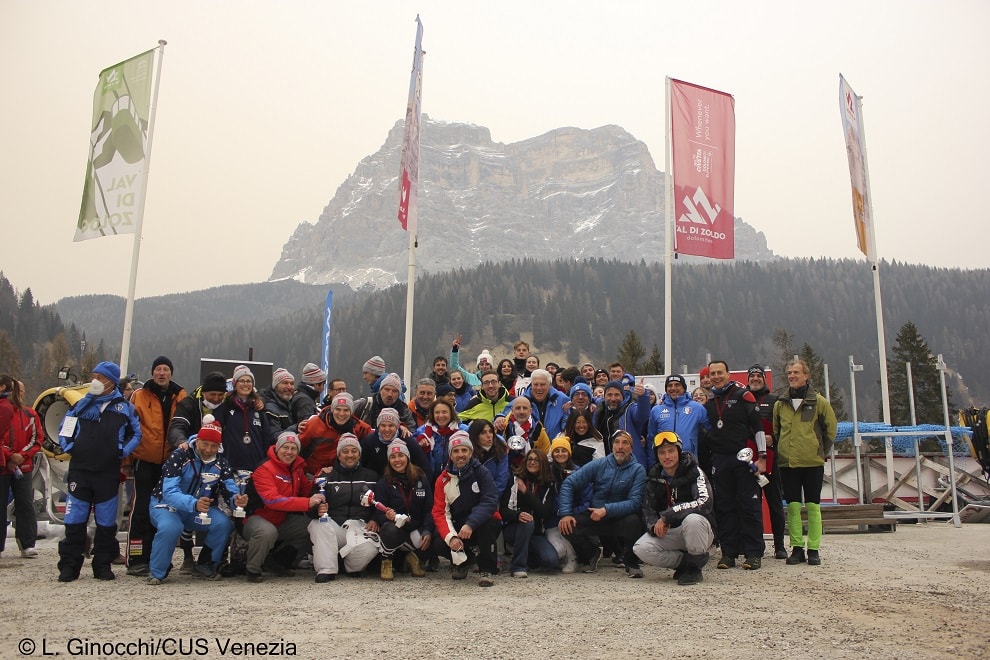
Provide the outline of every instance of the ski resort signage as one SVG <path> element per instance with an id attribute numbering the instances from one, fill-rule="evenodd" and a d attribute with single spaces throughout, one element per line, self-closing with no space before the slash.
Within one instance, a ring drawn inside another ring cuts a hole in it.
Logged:
<path id="1" fill-rule="evenodd" d="M 153 49 L 101 71 L 95 92 L 89 151 L 83 196 L 74 241 L 81 241 L 107 235 L 134 234 L 143 209 L 144 179 L 147 172 L 148 136 L 151 105 Z"/>
<path id="2" fill-rule="evenodd" d="M 734 147 L 735 135 L 734 100 L 731 95 L 678 80 L 670 79 L 670 103 L 675 242 L 674 252 L 720 259 L 734 258 Z"/>

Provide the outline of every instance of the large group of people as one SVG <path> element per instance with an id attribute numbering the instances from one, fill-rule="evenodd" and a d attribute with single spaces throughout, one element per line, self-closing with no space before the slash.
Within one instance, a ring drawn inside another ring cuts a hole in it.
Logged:
<path id="1" fill-rule="evenodd" d="M 106 361 L 95 366 L 88 392 L 68 411 L 58 436 L 70 457 L 64 539 L 59 543 L 58 580 L 77 580 L 82 569 L 90 511 L 96 516 L 91 568 L 96 579 L 113 580 L 115 562 L 155 586 L 167 581 L 178 547 L 183 552 L 179 572 L 210 579 L 241 574 L 254 583 L 311 569 L 317 584 L 373 572 L 388 582 L 402 571 L 421 578 L 449 559 L 454 580 L 465 579 L 474 568 L 480 586 L 492 586 L 500 571 L 524 579 L 532 570 L 594 573 L 602 560 L 624 568 L 629 578 L 643 578 L 643 564 L 672 570 L 678 585 L 697 584 L 714 552 L 718 569 L 761 569 L 764 553 L 762 498 L 768 501 L 776 557 L 789 564 L 820 564 L 822 468 L 836 434 L 836 418 L 827 400 L 811 386 L 808 365 L 797 359 L 787 364 L 787 393 L 777 397 L 767 389 L 764 368 L 754 364 L 745 385 L 732 381 L 727 363 L 716 359 L 702 370 L 702 385 L 690 393 L 683 375 L 669 374 L 660 393 L 615 362 L 606 367 L 543 365 L 523 340 L 513 346 L 513 357 L 498 361 L 485 349 L 470 366 L 463 365 L 459 336 L 448 356 L 437 356 L 428 375 L 408 387 L 376 354 L 361 367 L 367 395 L 355 399 L 343 378 L 331 378 L 312 362 L 303 367 L 300 384 L 284 366 L 274 370 L 270 386 L 260 388 L 248 366 L 237 366 L 230 377 L 211 371 L 191 394 L 173 381 L 173 363 L 164 355 L 153 362 L 150 380 L 126 397 L 117 365 Z M 30 457 L 39 447 L 40 422 L 24 404 L 17 382 L 0 374 L 0 429 L 4 464 L 0 487 L 21 499 L 14 470 L 30 470 Z M 126 557 L 117 543 L 118 488 L 122 468 L 134 477 Z M 17 539 L 24 557 L 35 556 L 33 527 L 17 509 Z M 785 550 L 783 498 L 791 553 Z M 802 506 L 807 510 L 808 537 L 803 534 Z"/>

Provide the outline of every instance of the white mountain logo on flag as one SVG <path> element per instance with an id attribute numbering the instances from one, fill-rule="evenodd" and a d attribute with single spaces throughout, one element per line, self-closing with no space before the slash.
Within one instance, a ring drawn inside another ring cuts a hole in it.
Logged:
<path id="1" fill-rule="evenodd" d="M 685 196 L 683 203 L 688 211 L 679 217 L 678 221 L 706 225 L 714 225 L 721 208 L 718 204 L 712 205 L 702 189 L 698 187 L 693 197 L 693 203 L 691 198 Z M 708 220 L 704 219 L 698 209 L 699 205 L 708 217 Z"/>

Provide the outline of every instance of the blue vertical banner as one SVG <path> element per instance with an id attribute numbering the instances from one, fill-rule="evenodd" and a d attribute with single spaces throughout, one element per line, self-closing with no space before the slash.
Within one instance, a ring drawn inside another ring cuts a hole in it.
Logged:
<path id="1" fill-rule="evenodd" d="M 331 340 L 332 324 L 333 292 L 331 288 L 327 294 L 325 306 L 323 332 L 322 368 L 327 375 L 328 381 L 330 377 L 330 360 Z M 328 392 L 329 382 L 325 384 L 323 394 L 324 398 Z"/>

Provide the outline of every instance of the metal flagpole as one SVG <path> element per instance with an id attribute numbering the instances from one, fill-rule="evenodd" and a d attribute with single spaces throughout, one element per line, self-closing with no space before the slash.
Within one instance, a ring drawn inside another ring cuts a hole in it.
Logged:
<path id="1" fill-rule="evenodd" d="M 422 78 L 423 60 L 426 52 L 422 50 L 422 37 L 423 27 L 418 14 L 416 15 L 417 31 L 410 85 L 410 93 L 406 119 L 405 138 L 410 138 L 410 123 L 415 127 L 415 149 L 411 143 L 403 143 L 403 160 L 405 161 L 407 150 L 413 151 L 416 165 L 414 181 L 410 182 L 404 227 L 408 232 L 408 257 L 407 280 L 406 316 L 404 343 L 403 378 L 406 383 L 412 383 L 412 347 L 416 258 L 415 251 L 418 245 L 418 203 L 419 169 L 422 127 L 420 123 Z M 400 215 L 402 210 L 400 197 Z"/>
<path id="2" fill-rule="evenodd" d="M 665 234 L 664 260 L 665 264 L 664 273 L 665 282 L 664 333 L 664 372 L 668 374 L 672 373 L 672 265 L 674 246 L 672 166 L 672 153 L 671 142 L 672 128 L 671 105 L 671 80 L 668 75 L 665 84 L 666 151 L 665 158 L 665 208 L 664 212 Z"/>
<path id="3" fill-rule="evenodd" d="M 871 189 L 865 131 L 865 123 L 862 119 L 862 97 L 856 94 L 857 111 L 860 118 L 860 125 L 865 181 L 870 221 L 868 227 L 869 254 L 872 260 L 871 268 L 873 276 L 880 373 L 882 411 L 884 423 L 890 425 L 891 419 L 887 362 L 879 270 L 875 238 L 875 217 L 873 211 L 873 201 Z M 893 461 L 892 437 L 888 436 L 885 440 L 885 449 L 887 484 L 889 491 L 894 490 L 895 479 Z"/>
<path id="4" fill-rule="evenodd" d="M 122 376 L 127 374 L 128 361 L 133 318 L 133 312 L 143 221 L 144 210 L 146 202 L 146 194 L 150 172 L 151 154 L 164 50 L 167 41 L 159 40 L 159 52 L 155 83 L 149 119 L 144 176 L 141 185 L 141 206 L 138 210 L 135 226 L 128 291 L 125 307 L 124 323 L 120 361 L 120 370 Z"/>

